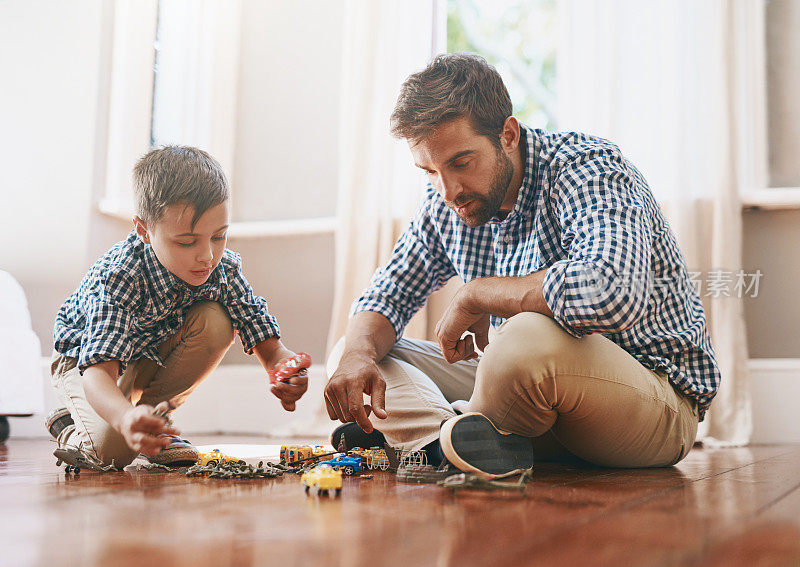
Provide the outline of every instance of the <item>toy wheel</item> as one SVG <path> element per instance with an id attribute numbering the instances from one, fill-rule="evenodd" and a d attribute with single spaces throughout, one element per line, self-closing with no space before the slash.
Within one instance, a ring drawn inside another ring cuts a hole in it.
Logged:
<path id="1" fill-rule="evenodd" d="M 6 416 L 0 416 L 0 443 L 5 442 L 8 438 L 10 434 L 10 426 L 8 420 Z"/>
<path id="2" fill-rule="evenodd" d="M 216 466 L 218 463 L 218 461 L 214 460 L 209 460 L 206 465 L 207 466 Z"/>
<path id="3" fill-rule="evenodd" d="M 348 465 L 344 467 L 343 466 L 342 472 L 347 476 L 351 476 L 355 473 L 355 469 L 352 465 Z"/>
<path id="4" fill-rule="evenodd" d="M 335 490 L 335 494 L 337 497 L 340 496 L 342 488 L 338 488 L 336 489 Z"/>
<path id="5" fill-rule="evenodd" d="M 80 468 L 76 467 L 73 468 L 73 472 L 75 475 L 79 475 L 81 470 Z"/>
<path id="6" fill-rule="evenodd" d="M 305 493 L 308 494 L 310 490 L 310 487 L 306 485 L 305 488 Z"/>

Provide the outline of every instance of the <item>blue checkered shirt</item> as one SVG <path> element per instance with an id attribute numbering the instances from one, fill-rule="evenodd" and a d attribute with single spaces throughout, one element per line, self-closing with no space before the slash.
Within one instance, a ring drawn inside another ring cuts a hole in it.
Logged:
<path id="1" fill-rule="evenodd" d="M 619 148 L 606 140 L 577 133 L 551 133 L 522 126 L 522 142 L 525 147 L 525 173 L 517 200 L 506 219 L 494 218 L 484 225 L 471 229 L 452 211 L 429 183 L 424 200 L 405 232 L 401 235 L 386 266 L 378 269 L 364 293 L 353 303 L 351 314 L 367 309 L 387 316 L 399 338 L 407 322 L 424 304 L 428 296 L 457 274 L 465 283 L 476 278 L 496 276 L 523 276 L 546 269 L 542 293 L 557 322 L 574 337 L 599 332 L 619 345 L 649 369 L 663 371 L 680 391 L 697 401 L 701 420 L 721 381 L 702 305 L 674 236 L 643 176 L 620 152 Z M 492 315 L 491 324 L 496 327 L 504 320 Z"/>
<path id="2" fill-rule="evenodd" d="M 241 256 L 226 249 L 220 262 L 204 284 L 193 290 L 161 265 L 151 247 L 145 245 L 133 230 L 125 240 L 116 244 L 91 267 L 78 288 L 64 303 L 57 314 L 54 331 L 55 351 L 78 360 L 78 367 L 81 373 L 89 366 L 105 361 L 119 360 L 121 373 L 127 363 L 145 357 L 164 365 L 156 348 L 181 328 L 187 311 L 196 301 L 209 300 L 220 303 L 226 310 L 246 352 L 250 353 L 256 344 L 271 337 L 280 337 L 280 330 L 275 318 L 269 314 L 266 300 L 255 295 L 250 285 L 241 272 Z"/>

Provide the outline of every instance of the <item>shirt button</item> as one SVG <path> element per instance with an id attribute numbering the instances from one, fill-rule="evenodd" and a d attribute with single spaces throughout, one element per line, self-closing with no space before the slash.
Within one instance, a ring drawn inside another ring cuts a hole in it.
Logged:
<path id="1" fill-rule="evenodd" d="M 503 240 L 504 240 L 505 243 L 510 243 L 512 241 L 512 237 L 510 235 L 506 235 L 508 236 L 505 236 Z"/>

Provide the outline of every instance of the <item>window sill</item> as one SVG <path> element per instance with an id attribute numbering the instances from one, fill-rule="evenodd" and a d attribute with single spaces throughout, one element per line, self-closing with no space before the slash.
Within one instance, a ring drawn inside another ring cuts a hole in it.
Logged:
<path id="1" fill-rule="evenodd" d="M 744 210 L 796 210 L 800 209 L 800 187 L 781 187 L 779 188 L 766 188 L 749 192 L 742 195 L 742 206 Z"/>
<path id="2" fill-rule="evenodd" d="M 227 236 L 232 239 L 250 239 L 270 237 L 284 237 L 305 236 L 321 234 L 334 234 L 339 220 L 335 217 L 323 217 L 319 218 L 248 222 L 235 222 L 230 225 Z M 109 199 L 102 199 L 98 205 L 99 212 L 104 215 L 127 223 L 131 222 L 134 213 L 129 209 Z"/>

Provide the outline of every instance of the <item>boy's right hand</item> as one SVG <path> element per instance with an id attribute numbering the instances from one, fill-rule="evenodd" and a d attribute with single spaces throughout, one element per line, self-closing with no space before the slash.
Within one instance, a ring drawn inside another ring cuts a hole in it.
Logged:
<path id="1" fill-rule="evenodd" d="M 157 411 L 165 412 L 169 410 L 168 402 L 163 402 L 155 408 L 147 405 L 135 406 L 126 411 L 121 420 L 119 430 L 130 448 L 143 454 L 152 456 L 157 454 L 172 441 L 168 438 L 160 435 L 178 435 L 179 431 L 162 417 L 155 415 Z"/>

